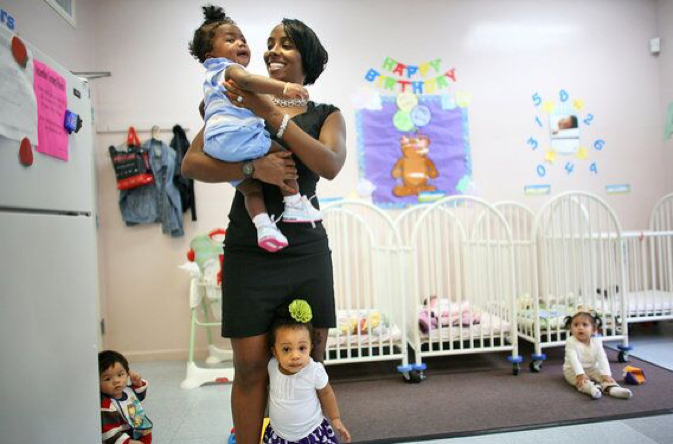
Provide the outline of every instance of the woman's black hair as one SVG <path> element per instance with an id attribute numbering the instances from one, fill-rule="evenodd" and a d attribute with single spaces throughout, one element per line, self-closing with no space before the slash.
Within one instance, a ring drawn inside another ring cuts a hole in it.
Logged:
<path id="1" fill-rule="evenodd" d="M 296 320 L 291 316 L 289 309 L 289 303 L 280 307 L 276 311 L 276 315 L 268 334 L 268 341 L 269 347 L 273 347 L 275 344 L 277 330 L 284 327 L 300 329 L 304 328 L 308 330 L 311 345 L 315 344 L 316 339 L 315 336 L 315 330 L 310 322 L 303 323 Z"/>
<path id="2" fill-rule="evenodd" d="M 106 350 L 98 353 L 99 377 L 104 372 L 115 365 L 116 363 L 120 363 L 128 374 L 129 372 L 129 365 L 127 359 L 123 355 L 118 352 L 111 350 Z"/>
<path id="3" fill-rule="evenodd" d="M 206 54 L 212 50 L 212 41 L 215 31 L 218 26 L 225 24 L 235 25 L 235 22 L 229 17 L 227 17 L 223 8 L 210 5 L 202 6 L 204 17 L 204 22 L 194 33 L 193 39 L 189 44 L 189 50 L 192 56 L 199 60 L 202 64 L 206 59 Z"/>
<path id="4" fill-rule="evenodd" d="M 596 331 L 600 329 L 602 325 L 602 320 L 595 311 L 590 312 L 586 311 L 579 311 L 575 315 L 571 316 L 567 316 L 564 320 L 564 328 L 569 330 L 571 326 L 573 321 L 577 318 L 582 317 L 586 317 L 590 319 L 593 327 L 594 331 Z"/>
<path id="5" fill-rule="evenodd" d="M 306 77 L 303 83 L 305 85 L 310 85 L 314 83 L 324 70 L 328 60 L 328 54 L 313 30 L 300 20 L 286 18 L 281 21 L 285 32 L 292 41 L 300 53 L 303 67 Z"/>

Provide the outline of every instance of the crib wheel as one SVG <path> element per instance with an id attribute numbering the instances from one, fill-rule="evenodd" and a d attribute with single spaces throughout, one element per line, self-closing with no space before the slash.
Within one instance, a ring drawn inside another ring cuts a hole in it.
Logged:
<path id="1" fill-rule="evenodd" d="M 414 370 L 410 370 L 412 371 L 402 373 L 404 382 L 409 383 L 418 383 L 422 382 L 425 378 L 423 371 Z"/>
<path id="2" fill-rule="evenodd" d="M 411 382 L 416 383 L 423 382 L 424 379 L 425 381 L 425 372 L 424 374 L 422 370 L 412 370 L 410 374 L 409 375 L 411 378 Z"/>
<path id="3" fill-rule="evenodd" d="M 518 376 L 520 373 L 520 364 L 518 363 L 514 363 L 513 366 L 513 374 L 514 376 Z"/>
<path id="4" fill-rule="evenodd" d="M 535 373 L 539 373 L 541 370 L 543 363 L 543 361 L 539 360 L 535 360 L 530 363 L 530 368 L 531 372 Z"/>
<path id="5" fill-rule="evenodd" d="M 620 351 L 618 357 L 618 361 L 621 363 L 627 363 L 629 360 L 629 354 L 624 351 Z"/>

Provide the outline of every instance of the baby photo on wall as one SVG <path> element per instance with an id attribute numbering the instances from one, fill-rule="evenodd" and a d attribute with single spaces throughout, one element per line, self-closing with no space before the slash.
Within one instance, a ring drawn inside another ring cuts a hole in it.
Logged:
<path id="1" fill-rule="evenodd" d="M 560 154 L 567 155 L 577 154 L 580 143 L 580 134 L 577 115 L 562 112 L 560 113 L 554 113 L 550 114 L 550 118 L 551 146 L 552 150 Z"/>

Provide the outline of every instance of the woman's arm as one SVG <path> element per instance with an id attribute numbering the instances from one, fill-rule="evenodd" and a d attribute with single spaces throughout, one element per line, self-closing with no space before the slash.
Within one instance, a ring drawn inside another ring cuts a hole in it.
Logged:
<path id="1" fill-rule="evenodd" d="M 307 134 L 294 122 L 290 121 L 282 137 L 291 151 L 298 156 L 307 167 L 322 177 L 331 180 L 335 178 L 342 168 L 346 159 L 346 128 L 344 119 L 340 111 L 335 111 L 327 117 L 323 125 L 318 140 Z M 284 114 L 276 110 L 270 118 L 266 119 L 272 127 L 279 128 Z"/>
<path id="2" fill-rule="evenodd" d="M 264 94 L 274 94 L 280 96 L 284 96 L 308 99 L 308 91 L 300 85 L 285 82 L 258 75 L 251 74 L 240 66 L 236 65 L 230 65 L 225 72 L 225 79 L 235 81 L 243 90 Z"/>
<path id="3" fill-rule="evenodd" d="M 203 127 L 193 140 L 191 145 L 184 157 L 181 168 L 182 175 L 202 182 L 213 183 L 227 182 L 244 179 L 243 168 L 243 163 L 229 163 L 220 161 L 207 155 L 203 150 L 204 141 L 203 137 L 204 129 Z M 285 180 L 296 179 L 298 174 L 290 152 L 277 152 L 252 161 L 255 167 L 253 177 L 264 182 L 276 185 L 292 193 L 291 188 L 285 184 Z"/>
<path id="4" fill-rule="evenodd" d="M 344 119 L 340 112 L 333 112 L 325 121 L 317 140 L 307 134 L 293 122 L 289 122 L 282 138 L 292 152 L 298 156 L 307 167 L 322 177 L 329 179 L 334 179 L 345 163 L 346 155 L 346 128 Z M 280 127 L 284 114 L 280 109 L 276 108 L 268 98 L 260 95 L 244 91 L 232 83 L 227 83 L 228 97 L 234 101 L 238 95 L 243 97 L 242 106 L 249 109 L 255 114 L 265 120 L 273 128 L 277 131 Z"/>

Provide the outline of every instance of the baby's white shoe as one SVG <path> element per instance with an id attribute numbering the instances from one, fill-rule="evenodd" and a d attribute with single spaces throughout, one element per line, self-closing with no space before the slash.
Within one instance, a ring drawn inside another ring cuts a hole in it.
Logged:
<path id="1" fill-rule="evenodd" d="M 297 195 L 287 196 L 284 198 L 285 204 L 283 216 L 283 221 L 289 223 L 314 223 L 322 220 L 322 215 L 320 211 L 314 207 L 306 196 L 301 196 Z"/>
<path id="2" fill-rule="evenodd" d="M 602 396 L 602 392 L 599 386 L 590 381 L 587 381 L 577 390 L 581 392 L 590 395 L 594 399 L 600 399 Z"/>
<path id="3" fill-rule="evenodd" d="M 268 214 L 263 213 L 253 217 L 253 221 L 257 229 L 258 246 L 270 252 L 276 252 L 288 246 L 288 241 L 287 239 L 278 228 L 273 220 L 271 220 Z"/>
<path id="4" fill-rule="evenodd" d="M 628 399 L 632 397 L 633 393 L 630 389 L 618 386 L 612 386 L 605 389 L 607 394 L 612 397 L 624 399 Z"/>

